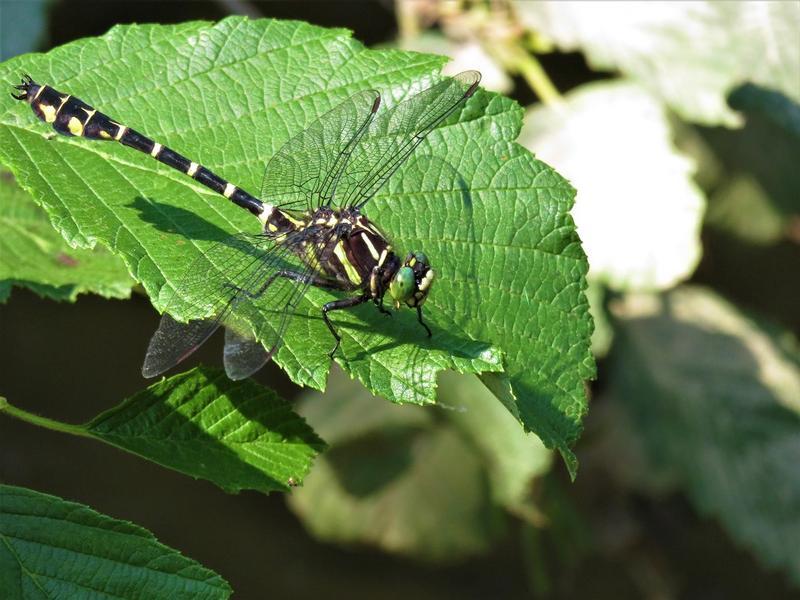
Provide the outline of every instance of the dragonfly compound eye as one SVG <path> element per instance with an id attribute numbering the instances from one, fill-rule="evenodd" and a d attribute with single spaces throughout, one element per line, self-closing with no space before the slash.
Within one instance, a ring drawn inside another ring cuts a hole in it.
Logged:
<path id="1" fill-rule="evenodd" d="M 399 308 L 400 304 L 409 301 L 413 296 L 416 290 L 416 280 L 414 272 L 412 268 L 408 266 L 403 266 L 397 272 L 390 282 L 389 292 L 394 302 L 395 307 Z"/>

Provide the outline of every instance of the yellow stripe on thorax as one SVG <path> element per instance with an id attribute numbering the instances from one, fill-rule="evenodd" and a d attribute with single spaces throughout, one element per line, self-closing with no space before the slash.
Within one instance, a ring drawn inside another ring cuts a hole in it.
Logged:
<path id="1" fill-rule="evenodd" d="M 352 283 L 357 285 L 361 283 L 361 277 L 356 269 L 349 260 L 344 249 L 344 245 L 343 241 L 339 241 L 334 248 L 334 253 L 341 262 L 345 270 L 345 272 L 348 278 Z"/>

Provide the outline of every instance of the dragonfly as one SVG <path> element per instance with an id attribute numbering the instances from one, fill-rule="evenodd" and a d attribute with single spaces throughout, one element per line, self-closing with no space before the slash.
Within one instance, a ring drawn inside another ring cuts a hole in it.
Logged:
<path id="1" fill-rule="evenodd" d="M 211 246 L 189 265 L 175 288 L 148 347 L 141 374 L 152 378 L 174 367 L 201 346 L 222 325 L 225 329 L 224 364 L 227 375 L 233 380 L 247 378 L 273 358 L 302 299 L 311 286 L 348 294 L 321 306 L 322 318 L 335 342 L 329 354 L 332 359 L 341 345 L 341 335 L 330 319 L 330 313 L 370 302 L 383 314 L 392 314 L 383 304 L 387 292 L 396 311 L 404 305 L 417 311 L 417 320 L 430 338 L 431 332 L 423 317 L 423 308 L 436 275 L 424 251 L 411 251 L 401 260 L 385 234 L 362 212 L 366 205 L 431 132 L 437 128 L 477 90 L 481 77 L 478 71 L 467 71 L 444 79 L 383 111 L 380 92 L 370 89 L 352 94 L 287 141 L 267 162 L 258 198 L 168 147 L 105 115 L 76 97 L 24 76 L 12 96 L 31 105 L 34 114 L 61 135 L 119 142 L 185 174 L 254 215 L 261 222 L 259 234 L 236 234 Z M 205 317 L 182 322 L 169 315 L 184 301 Z M 264 323 L 259 332 L 253 329 L 255 323 Z"/>

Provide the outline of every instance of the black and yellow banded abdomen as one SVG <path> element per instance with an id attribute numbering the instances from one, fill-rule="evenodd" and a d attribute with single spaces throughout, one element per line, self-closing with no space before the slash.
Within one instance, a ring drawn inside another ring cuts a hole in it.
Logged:
<path id="1" fill-rule="evenodd" d="M 16 86 L 22 93 L 13 95 L 16 99 L 27 101 L 38 118 L 52 126 L 54 130 L 63 135 L 82 137 L 91 139 L 116 141 L 147 154 L 159 161 L 191 177 L 203 185 L 227 198 L 237 205 L 260 217 L 265 211 L 265 205 L 255 197 L 213 173 L 208 169 L 192 161 L 171 149 L 112 119 L 74 96 L 60 92 L 49 86 L 37 84 L 27 77 L 20 86 Z"/>

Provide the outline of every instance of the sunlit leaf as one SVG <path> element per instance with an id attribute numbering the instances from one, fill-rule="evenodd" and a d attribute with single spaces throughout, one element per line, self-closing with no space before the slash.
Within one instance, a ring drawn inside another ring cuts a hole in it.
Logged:
<path id="1" fill-rule="evenodd" d="M 67 424 L 32 415 L 0 397 L 0 412 L 59 431 L 99 440 L 190 476 L 210 481 L 229 492 L 251 489 L 263 492 L 284 491 L 302 482 L 315 456 L 326 446 L 289 404 L 274 393 L 250 380 L 233 382 L 221 370 L 201 367 L 164 379 L 141 391 L 82 425 Z"/>
<path id="2" fill-rule="evenodd" d="M 92 436 L 165 466 L 195 477 L 210 480 L 230 493 L 249 488 L 261 491 L 285 490 L 301 481 L 310 468 L 312 459 L 326 446 L 287 403 L 279 398 L 270 390 L 250 381 L 232 382 L 219 370 L 199 368 L 166 379 L 135 395 L 118 406 L 100 415 L 83 427 Z"/>
<path id="3" fill-rule="evenodd" d="M 94 251 L 70 248 L 49 222 L 46 213 L 35 205 L 31 197 L 19 188 L 8 171 L 0 171 L 0 301 L 4 301 L 12 286 L 25 286 L 42 296 L 57 300 L 75 301 L 77 294 L 91 292 L 107 297 L 124 298 L 129 296 L 133 282 L 121 260 L 105 250 L 99 248 Z"/>
<path id="4" fill-rule="evenodd" d="M 574 192 L 566 181 L 515 143 L 522 112 L 511 100 L 480 92 L 456 115 L 433 133 L 365 210 L 382 227 L 400 252 L 424 249 L 438 273 L 436 288 L 424 307 L 435 332 L 429 341 L 408 309 L 389 320 L 368 305 L 336 315 L 344 343 L 335 360 L 372 391 L 394 401 L 424 403 L 434 400 L 436 372 L 447 368 L 463 372 L 507 371 L 523 424 L 564 455 L 574 473 L 575 463 L 568 446 L 578 437 L 586 403 L 583 382 L 595 373 L 589 346 L 591 323 L 584 294 L 587 263 L 569 215 Z M 251 192 L 258 190 L 265 163 L 288 138 L 345 97 L 370 87 L 382 90 L 387 105 L 432 83 L 444 58 L 398 51 L 369 51 L 342 30 L 326 30 L 299 23 L 233 18 L 214 24 L 195 22 L 177 26 L 118 26 L 102 37 L 74 42 L 43 55 L 19 57 L 0 66 L 0 79 L 10 84 L 24 72 L 78 96 L 133 127 L 186 154 Z M 191 259 L 227 234 L 259 229 L 256 220 L 181 174 L 117 144 L 62 137 L 47 140 L 48 130 L 23 103 L 10 103 L 0 115 L 0 155 L 69 242 L 86 248 L 99 242 L 119 255 L 161 310 Z M 322 389 L 329 367 L 330 336 L 320 317 L 320 306 L 333 297 L 327 292 L 312 288 L 289 328 L 276 360 L 296 382 Z"/>
<path id="5" fill-rule="evenodd" d="M 606 70 L 617 70 L 641 83 L 688 120 L 709 124 L 737 125 L 742 120 L 727 104 L 728 95 L 741 84 L 752 82 L 766 89 L 781 92 L 796 105 L 800 104 L 800 6 L 797 2 L 631 2 L 609 1 L 587 3 L 574 1 L 540 2 L 518 1 L 516 7 L 522 19 L 533 29 L 550 37 L 564 50 L 583 50 L 592 66 Z"/>
<path id="6" fill-rule="evenodd" d="M 658 101 L 639 86 L 629 82 L 603 82 L 580 87 L 568 95 L 563 104 L 537 106 L 528 112 L 520 140 L 539 157 L 558 169 L 579 189 L 573 214 L 591 265 L 590 278 L 618 289 L 666 289 L 690 275 L 700 257 L 699 231 L 705 200 L 692 178 L 694 165 L 674 148 L 666 112 Z"/>

